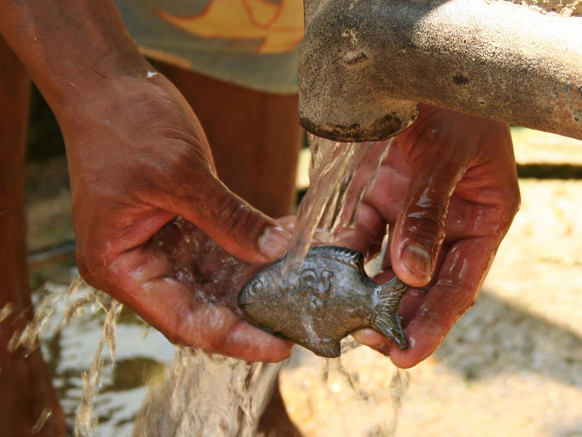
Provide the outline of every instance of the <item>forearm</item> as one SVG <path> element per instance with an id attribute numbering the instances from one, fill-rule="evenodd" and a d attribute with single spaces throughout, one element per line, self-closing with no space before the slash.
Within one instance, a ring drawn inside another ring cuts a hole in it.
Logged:
<path id="1" fill-rule="evenodd" d="M 136 45 L 129 36 L 113 1 L 109 0 L 0 0 L 0 32 L 28 70 L 31 76 L 53 109 L 57 114 L 66 108 L 73 109 L 78 98 L 98 92 L 110 80 L 121 75 L 144 76 L 150 67 L 138 50 Z"/>

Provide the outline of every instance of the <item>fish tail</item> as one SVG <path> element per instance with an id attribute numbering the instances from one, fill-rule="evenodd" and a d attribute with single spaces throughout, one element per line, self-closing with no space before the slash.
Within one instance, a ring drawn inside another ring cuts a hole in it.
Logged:
<path id="1" fill-rule="evenodd" d="M 409 346 L 405 337 L 398 314 L 398 310 L 401 300 L 408 290 L 408 286 L 396 277 L 387 283 L 382 285 L 377 289 L 376 300 L 376 304 L 373 311 L 372 327 L 378 331 L 387 338 L 392 341 L 401 349 L 405 349 Z"/>

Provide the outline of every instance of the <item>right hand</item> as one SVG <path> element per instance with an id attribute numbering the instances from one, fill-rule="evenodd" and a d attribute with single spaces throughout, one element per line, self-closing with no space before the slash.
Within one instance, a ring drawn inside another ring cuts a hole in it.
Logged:
<path id="1" fill-rule="evenodd" d="M 274 220 L 257 211 L 227 189 L 217 178 L 208 143 L 201 126 L 191 108 L 175 87 L 159 73 L 148 78 L 127 76 L 116 79 L 106 79 L 98 90 L 87 92 L 57 114 L 66 143 L 73 201 L 73 224 L 77 239 L 77 255 L 79 271 L 88 283 L 103 290 L 132 309 L 175 343 L 251 361 L 279 361 L 289 356 L 291 345 L 252 326 L 234 314 L 232 303 L 245 277 L 250 275 L 254 265 L 269 263 L 286 251 L 288 235 Z M 237 280 L 214 281 L 214 272 L 224 267 L 215 257 L 210 263 L 193 255 L 205 257 L 207 252 L 199 249 L 207 242 L 200 229 L 228 253 L 245 262 Z M 184 268 L 192 274 L 184 276 Z M 188 226 L 176 226 L 181 222 Z"/>
<path id="2" fill-rule="evenodd" d="M 351 239 L 351 245 L 367 253 L 377 250 L 389 224 L 389 248 L 383 261 L 383 272 L 374 279 L 383 284 L 395 275 L 412 287 L 403 299 L 399 311 L 410 347 L 403 351 L 373 330 L 358 331 L 354 336 L 362 343 L 389 354 L 394 364 L 404 368 L 414 366 L 434 352 L 461 315 L 473 305 L 499 246 L 519 208 L 520 197 L 511 137 L 508 124 L 433 107 L 422 105 L 418 120 L 396 138 L 380 168 L 377 180 L 360 207 L 356 226 L 342 237 Z"/>

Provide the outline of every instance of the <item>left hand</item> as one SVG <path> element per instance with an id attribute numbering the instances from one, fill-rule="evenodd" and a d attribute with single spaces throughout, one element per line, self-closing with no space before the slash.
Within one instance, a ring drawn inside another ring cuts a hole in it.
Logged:
<path id="1" fill-rule="evenodd" d="M 247 323 L 237 313 L 236 294 L 255 266 L 272 262 L 284 253 L 287 243 L 287 234 L 276 221 L 252 207 L 225 187 L 217 177 L 209 145 L 202 127 L 189 105 L 173 84 L 159 73 L 150 77 L 119 75 L 93 89 L 85 89 L 67 106 L 56 112 L 66 143 L 73 204 L 73 222 L 77 243 L 77 266 L 84 279 L 129 307 L 174 343 L 250 361 L 281 361 L 290 354 L 290 344 Z"/>
<path id="2" fill-rule="evenodd" d="M 358 331 L 354 335 L 358 341 L 389 355 L 396 366 L 406 368 L 416 365 L 435 351 L 459 317 L 473 305 L 499 246 L 519 208 L 520 197 L 510 132 L 507 124 L 426 106 L 421 107 L 419 118 L 411 127 L 397 137 L 381 166 L 377 180 L 360 207 L 356 227 L 350 233 L 351 245 L 366 253 L 375 250 L 386 232 L 386 224 L 390 226 L 389 248 L 383 262 L 383 271 L 375 280 L 384 283 L 396 274 L 411 287 L 401 304 L 400 311 L 409 347 L 403 351 L 373 330 Z"/>

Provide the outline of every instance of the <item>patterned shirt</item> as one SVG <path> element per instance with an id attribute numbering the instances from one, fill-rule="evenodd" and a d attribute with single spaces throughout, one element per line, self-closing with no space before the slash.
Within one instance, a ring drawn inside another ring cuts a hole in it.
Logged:
<path id="1" fill-rule="evenodd" d="M 297 64 L 298 48 L 303 38 L 303 0 L 116 0 L 118 7 L 131 34 L 145 55 L 155 60 L 161 61 L 221 80 L 261 91 L 284 94 L 297 92 Z"/>

